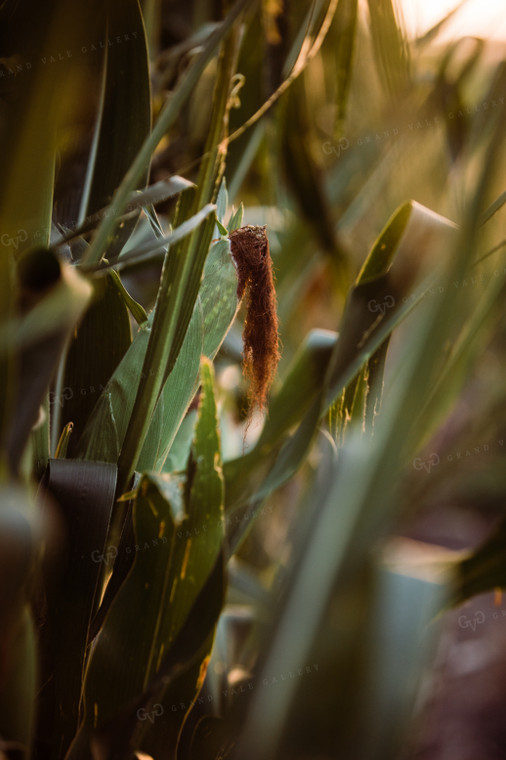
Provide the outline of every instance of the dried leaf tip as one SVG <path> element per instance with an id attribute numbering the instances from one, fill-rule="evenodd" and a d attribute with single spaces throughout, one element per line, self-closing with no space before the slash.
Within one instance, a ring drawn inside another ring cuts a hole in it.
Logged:
<path id="1" fill-rule="evenodd" d="M 279 359 L 278 320 L 272 263 L 267 235 L 265 226 L 254 226 L 248 225 L 232 231 L 229 236 L 232 256 L 237 270 L 238 278 L 237 299 L 245 298 L 246 316 L 243 331 L 243 372 L 249 383 L 249 415 L 255 407 L 264 409 L 267 395 L 276 371 Z"/>

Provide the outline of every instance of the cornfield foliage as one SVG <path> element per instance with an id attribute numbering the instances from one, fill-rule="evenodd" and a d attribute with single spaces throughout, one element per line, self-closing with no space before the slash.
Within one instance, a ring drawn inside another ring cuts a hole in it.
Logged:
<path id="1" fill-rule="evenodd" d="M 504 499 L 504 260 L 505 220 L 503 116 L 506 62 L 480 38 L 441 42 L 445 22 L 418 40 L 408 38 L 395 0 L 236 1 L 223 3 L 110 0 L 76 4 L 60 1 L 4 0 L 0 5 L 0 474 L 0 756 L 41 760 L 170 760 L 302 760 L 401 757 L 417 719 L 420 690 L 446 609 L 484 591 L 506 586 Z M 452 502 L 495 515 L 497 522 L 484 543 L 464 551 L 447 551 L 407 538 L 405 526 L 430 506 Z M 456 464 L 454 451 L 471 458 Z"/>

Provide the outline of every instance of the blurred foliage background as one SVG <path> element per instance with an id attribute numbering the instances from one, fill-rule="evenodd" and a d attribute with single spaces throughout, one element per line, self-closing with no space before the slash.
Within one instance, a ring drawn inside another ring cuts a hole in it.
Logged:
<path id="1" fill-rule="evenodd" d="M 5 757 L 188 760 L 275 758 L 281 760 L 503 757 L 506 739 L 493 719 L 506 689 L 501 627 L 505 581 L 505 235 L 504 45 L 475 37 L 447 39 L 447 18 L 420 38 L 407 37 L 400 5 L 393 0 L 218 2 L 154 0 L 75 4 L 5 0 L 0 5 L 0 250 L 2 481 L 0 540 L 0 751 Z M 281 358 L 266 411 L 247 416 L 248 387 L 241 370 L 244 309 L 236 300 L 237 283 L 227 235 L 242 224 L 266 225 L 276 282 Z"/>

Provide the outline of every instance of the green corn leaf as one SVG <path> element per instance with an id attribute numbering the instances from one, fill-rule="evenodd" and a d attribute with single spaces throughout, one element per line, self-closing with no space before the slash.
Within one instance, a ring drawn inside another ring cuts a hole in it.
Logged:
<path id="1" fill-rule="evenodd" d="M 143 448 L 141 463 L 144 469 L 161 469 L 186 411 L 197 389 L 201 353 L 213 359 L 234 318 L 237 307 L 237 279 L 234 266 L 229 253 L 229 241 L 221 239 L 212 245 L 206 264 L 200 292 L 181 351 L 176 364 L 166 380 Z M 79 444 L 78 455 L 84 458 L 115 462 L 123 442 L 139 383 L 153 317 L 152 314 L 147 323 L 140 327 L 130 347 L 102 393 L 92 413 Z"/>
<path id="2" fill-rule="evenodd" d="M 115 497 L 116 479 L 116 466 L 111 464 L 61 459 L 52 459 L 49 464 L 45 480 L 48 504 L 44 509 L 50 515 L 50 505 L 53 499 L 66 544 L 59 549 L 62 555 L 56 567 L 56 578 L 48 574 L 45 581 L 39 613 L 44 622 L 40 632 L 41 641 L 42 699 L 45 711 L 44 734 L 39 735 L 39 742 L 50 745 L 53 758 L 63 758 L 77 730 L 84 668 L 92 616 L 99 600 L 102 574 L 106 566 L 107 555 L 106 540 Z"/>
<path id="3" fill-rule="evenodd" d="M 448 599 L 450 575 L 442 573 L 423 571 L 406 563 L 406 566 L 394 567 L 380 565 L 375 575 L 369 610 L 367 646 L 369 666 L 360 694 L 360 705 L 367 730 L 360 739 L 360 755 L 364 760 L 395 755 L 399 746 L 403 745 L 415 712 L 415 701 L 424 675 L 430 665 L 443 624 L 440 614 Z"/>
<path id="4" fill-rule="evenodd" d="M 155 241 L 151 241 L 132 250 L 125 252 L 118 260 L 111 264 L 105 263 L 99 267 L 99 272 L 113 267 L 117 270 L 126 266 L 150 260 L 151 259 L 166 251 L 169 246 L 173 246 L 189 236 L 198 229 L 202 223 L 215 209 L 214 204 L 206 204 L 202 209 L 188 219 L 166 235 L 158 237 Z"/>
<path id="5" fill-rule="evenodd" d="M 91 731 L 91 736 L 83 729 L 79 732 L 68 756 L 68 760 L 87 756 L 91 747 L 105 756 L 116 754 L 120 757 L 129 756 L 133 747 L 141 747 L 144 753 L 150 754 L 150 745 L 160 746 L 162 754 L 168 745 L 164 742 L 165 728 L 173 723 L 166 718 L 173 712 L 186 706 L 171 704 L 169 709 L 164 709 L 160 695 L 181 681 L 185 681 L 192 668 L 199 663 L 203 645 L 212 635 L 222 606 L 224 595 L 224 575 L 223 556 L 220 555 L 205 583 L 195 600 L 187 619 L 162 662 L 155 680 L 137 701 L 124 711 L 122 715 L 103 728 Z M 198 668 L 200 676 L 191 676 L 191 694 L 195 694 L 206 667 L 206 659 Z M 156 725 L 156 735 L 150 735 L 149 724 L 162 716 L 166 717 Z M 178 687 L 176 693 L 181 694 Z M 175 738 L 171 731 L 171 739 Z"/>
<path id="6" fill-rule="evenodd" d="M 144 173 L 154 151 L 163 137 L 175 121 L 184 103 L 190 96 L 195 86 L 206 66 L 238 17 L 253 0 L 237 0 L 221 24 L 210 36 L 201 53 L 189 68 L 182 80 L 178 85 L 171 98 L 162 111 L 151 132 L 144 142 L 128 172 L 117 191 L 110 206 L 110 213 L 101 224 L 90 248 L 85 257 L 84 264 L 90 267 L 96 266 L 101 261 L 106 247 L 114 233 L 118 218 L 123 212 L 128 202 L 129 196 Z"/>
<path id="7" fill-rule="evenodd" d="M 337 98 L 337 118 L 339 126 L 345 121 L 348 97 L 353 69 L 352 65 L 356 41 L 357 12 L 358 6 L 357 0 L 345 0 L 339 3 L 334 22 L 337 66 L 336 84 Z"/>
<path id="8" fill-rule="evenodd" d="M 339 247 L 335 232 L 335 226 L 323 179 L 323 171 L 313 157 L 310 146 L 314 143 L 314 125 L 309 112 L 304 86 L 303 75 L 291 87 L 285 98 L 282 114 L 283 118 L 281 126 L 279 155 L 283 172 L 290 190 L 297 204 L 298 210 L 311 228 L 315 240 L 323 251 L 330 259 L 341 274 L 337 282 L 342 283 L 346 279 L 342 274 L 345 264 L 343 253 Z M 295 131 L 290 127 L 296 122 L 299 128 Z"/>
<path id="9" fill-rule="evenodd" d="M 495 200 L 483 213 L 480 219 L 480 223 L 483 224 L 487 223 L 504 205 L 506 202 L 506 191 L 498 196 Z"/>
<path id="10" fill-rule="evenodd" d="M 102 94 L 83 197 L 81 204 L 80 221 L 104 208 L 109 202 L 150 132 L 151 122 L 150 85 L 147 50 L 142 15 L 138 0 L 129 0 L 119 3 L 114 0 L 107 5 L 107 34 L 114 37 L 128 29 L 130 40 L 126 43 L 107 46 L 104 53 Z M 137 220 L 136 214 L 116 228 L 114 241 L 109 243 L 107 255 L 110 260 L 116 257 L 132 232 Z M 136 181 L 135 188 L 143 188 L 147 182 L 148 170 L 147 164 Z"/>
<path id="11" fill-rule="evenodd" d="M 227 229 L 217 218 L 216 220 L 216 226 L 218 233 L 222 236 L 226 236 L 228 233 Z"/>
<path id="12" fill-rule="evenodd" d="M 84 690 L 84 722 L 76 741 L 79 746 L 95 729 L 107 724 L 136 697 L 142 695 L 152 674 L 156 672 L 161 647 L 169 644 L 168 631 L 161 629 L 161 617 L 170 597 L 172 575 L 181 569 L 172 567 L 171 558 L 175 550 L 176 532 L 181 526 L 184 516 L 179 484 L 172 482 L 155 482 L 146 476 L 141 482 L 134 509 L 135 545 L 123 548 L 129 553 L 135 553 L 134 564 L 109 610 L 86 671 Z M 74 746 L 68 755 L 79 757 Z"/>
<path id="13" fill-rule="evenodd" d="M 228 205 L 228 194 L 226 182 L 224 177 L 221 182 L 220 187 L 216 201 L 216 214 L 218 221 L 224 223 L 225 215 L 227 211 Z"/>
<path id="14" fill-rule="evenodd" d="M 40 16 L 35 9 L 2 9 L 2 31 L 8 39 L 11 33 L 13 46 L 21 61 L 37 60 L 28 77 L 17 77 L 6 104 L 0 127 L 0 139 L 3 147 L 0 158 L 0 173 L 2 177 L 2 187 L 0 193 L 0 330 L 13 319 L 15 288 L 15 262 L 22 252 L 33 246 L 46 246 L 49 242 L 54 184 L 55 156 L 58 146 L 58 130 L 66 127 L 73 117 L 74 98 L 70 97 L 71 90 L 78 91 L 82 83 L 80 67 L 62 67 L 56 73 L 42 63 L 53 51 L 74 44 L 79 33 L 90 33 L 93 26 L 89 20 L 84 21 L 81 9 L 74 15 L 80 30 L 68 26 L 68 14 L 63 3 L 54 3 L 53 13 Z M 4 434 L 12 410 L 16 405 L 15 396 L 18 383 L 15 357 L 3 352 L 0 361 L 0 435 Z M 33 25 L 20 23 L 19 13 L 27 13 L 27 19 L 35 13 L 40 25 L 35 35 Z M 59 91 L 58 100 L 54 99 L 54 91 Z"/>
<path id="15" fill-rule="evenodd" d="M 144 207 L 146 211 L 155 204 L 163 202 L 194 186 L 193 183 L 180 176 L 175 175 L 165 180 L 162 180 L 142 190 L 133 191 L 130 195 L 124 213 L 118 218 L 125 221 L 135 216 L 137 211 Z M 109 207 L 107 206 L 88 216 L 79 224 L 63 234 L 60 234 L 54 245 L 59 247 L 72 240 L 96 229 L 99 224 L 109 212 Z"/>
<path id="16" fill-rule="evenodd" d="M 228 505 L 236 507 L 245 497 L 246 492 L 252 496 L 258 486 L 256 479 L 248 486 L 247 475 L 257 467 L 262 474 L 258 476 L 261 481 L 272 465 L 286 436 L 301 420 L 319 394 L 322 376 L 326 373 L 337 338 L 337 334 L 324 330 L 314 330 L 309 333 L 296 354 L 280 389 L 270 403 L 269 413 L 256 446 L 251 452 L 239 458 L 225 462 L 224 469 L 227 485 L 226 496 Z"/>
<path id="17" fill-rule="evenodd" d="M 183 345 L 175 365 L 164 385 L 157 405 L 155 409 L 137 466 L 137 471 L 162 470 L 164 462 L 184 416 L 197 390 L 200 372 L 200 358 L 203 353 L 203 325 L 201 304 L 198 300 L 188 328 Z"/>
<path id="18" fill-rule="evenodd" d="M 5 444 L 12 469 L 17 470 L 29 439 L 32 427 L 36 424 L 57 364 L 74 327 L 90 300 L 92 286 L 72 268 L 59 262 L 53 251 L 37 247 L 28 252 L 21 258 L 18 268 L 18 285 L 25 312 L 13 323 L 7 326 L 2 344 L 2 350 L 12 350 L 13 360 L 11 371 L 16 379 L 15 399 L 17 408 L 7 432 Z"/>
<path id="19" fill-rule="evenodd" d="M 163 471 L 168 473 L 181 471 L 185 469 L 188 459 L 191 443 L 193 430 L 195 423 L 196 411 L 193 409 L 188 411 L 183 419 L 174 439 L 168 456 L 163 467 Z"/>
<path id="20" fill-rule="evenodd" d="M 126 208 L 126 212 L 142 207 L 149 207 L 164 202 L 187 189 L 194 187 L 194 183 L 178 175 L 174 175 L 166 179 L 161 180 L 147 187 L 143 190 L 136 190 L 131 195 Z"/>
<path id="21" fill-rule="evenodd" d="M 108 274 L 119 296 L 138 325 L 140 325 L 147 321 L 148 317 L 146 312 L 142 305 L 133 298 L 130 295 L 123 284 L 119 275 L 114 269 L 110 269 Z"/>
<path id="22" fill-rule="evenodd" d="M 89 85 L 90 61 L 87 57 L 71 55 L 90 40 L 99 38 L 103 32 L 104 10 L 102 3 L 92 0 L 86 6 L 72 7 L 60 0 L 52 3 L 51 12 L 44 15 L 36 3 L 29 1 L 21 3 L 3 3 L 0 10 L 3 41 L 9 40 L 8 47 L 29 74 L 15 78 L 2 119 L 0 136 L 3 148 L 0 163 L 2 190 L 0 197 L 0 229 L 2 233 L 2 255 L 0 259 L 1 304 L 0 331 L 13 317 L 15 286 L 14 260 L 31 247 L 49 245 L 57 154 L 65 160 L 68 142 L 79 141 L 82 136 L 76 117 L 87 98 L 85 92 Z M 0 360 L 0 429 L 4 430 L 4 412 L 16 408 L 15 395 L 18 383 L 16 358 L 10 354 Z M 56 51 L 69 51 L 73 61 L 54 65 Z M 39 321 L 36 332 L 47 330 L 47 325 Z"/>
<path id="23" fill-rule="evenodd" d="M 72 422 L 74 427 L 69 443 L 68 456 L 72 457 L 77 450 L 77 444 L 93 409 L 97 403 L 104 388 L 131 344 L 131 330 L 128 310 L 111 277 L 107 276 L 94 281 L 93 301 L 76 329 L 65 358 L 64 373 L 60 376 L 51 400 L 53 413 L 52 426 L 52 447 L 54 451 L 62 429 L 67 423 Z"/>
<path id="24" fill-rule="evenodd" d="M 444 367 L 431 389 L 424 407 L 418 411 L 417 418 L 424 421 L 423 428 L 423 436 L 419 439 L 418 450 L 427 442 L 446 416 L 453 400 L 462 389 L 469 374 L 470 368 L 478 359 L 483 350 L 483 341 L 493 322 L 503 296 L 504 278 L 494 276 L 488 284 L 483 293 L 477 297 L 473 311 L 463 323 L 454 341 Z"/>
<path id="25" fill-rule="evenodd" d="M 381 757 L 394 756 L 398 745 L 399 726 L 411 708 L 420 667 L 429 652 L 427 637 L 421 634 L 447 598 L 445 585 L 435 579 L 413 577 L 407 572 L 393 572 L 382 567 L 371 568 L 369 557 L 358 560 L 363 515 L 358 514 L 343 501 L 339 485 L 341 468 L 348 464 L 346 457 L 340 464 L 327 458 L 321 468 L 317 482 L 311 492 L 312 511 L 311 530 L 300 542 L 286 582 L 287 590 L 269 638 L 266 655 L 262 659 L 259 681 L 278 673 L 288 673 L 298 663 L 308 662 L 312 651 L 318 651 L 320 657 L 325 657 L 323 619 L 332 629 L 332 654 L 327 664 L 319 662 L 324 679 L 325 667 L 332 668 L 334 677 L 329 683 L 320 681 L 319 687 L 326 690 L 324 698 L 318 690 L 299 689 L 299 713 L 292 711 L 298 685 L 297 679 L 287 679 L 279 688 L 253 692 L 252 703 L 233 758 L 278 757 L 290 753 L 290 736 L 283 737 L 283 730 L 291 716 L 293 726 L 305 722 L 314 702 L 328 704 L 329 697 L 338 700 L 343 688 L 347 697 L 340 708 L 350 721 L 359 712 L 368 716 L 364 724 L 370 728 L 363 737 L 351 732 L 351 743 L 347 744 L 347 722 L 340 722 L 335 738 L 348 757 L 352 746 L 358 757 L 368 760 L 377 757 L 381 747 Z M 356 579 L 351 592 L 361 592 L 361 598 L 352 600 L 348 620 L 331 623 L 334 615 L 339 619 L 350 602 L 348 598 L 351 573 Z M 325 730 L 321 747 L 326 743 L 330 723 L 316 711 L 314 718 Z M 367 459 L 356 438 L 352 444 L 363 464 Z M 348 627 L 353 638 L 344 646 L 343 633 Z M 402 658 L 403 668 L 391 667 L 397 656 Z M 369 583 L 363 583 L 364 573 L 369 574 Z M 319 749 L 319 736 L 312 741 Z M 301 618 L 301 603 L 307 613 Z M 363 604 L 364 614 L 356 615 Z M 335 650 L 336 637 L 341 645 Z M 371 580 L 376 593 L 371 594 Z M 280 750 L 286 742 L 288 749 Z M 392 720 L 391 711 L 398 717 Z"/>
<path id="26" fill-rule="evenodd" d="M 37 545 L 41 538 L 43 526 L 37 519 L 32 496 L 26 488 L 12 484 L 4 484 L 0 490 L 0 656 L 2 665 L 0 672 L 0 735 L 6 743 L 11 742 L 19 746 L 23 757 L 28 757 L 32 746 L 35 723 L 35 697 L 37 685 L 37 661 L 35 635 L 29 604 L 29 600 L 38 550 Z"/>
<path id="27" fill-rule="evenodd" d="M 123 548 L 135 553 L 135 560 L 129 573 L 106 616 L 100 636 L 92 653 L 86 675 L 84 704 L 85 712 L 84 723 L 70 757 L 94 731 L 98 731 L 123 715 L 133 718 L 132 732 L 139 720 L 132 708 L 155 688 L 164 691 L 162 677 L 172 644 L 177 641 L 199 595 L 212 575 L 221 551 L 224 527 L 223 504 L 223 479 L 221 474 L 212 367 L 208 360 L 203 360 L 201 374 L 202 392 L 192 448 L 192 457 L 185 481 L 171 476 L 146 475 L 141 478 L 134 507 L 135 546 Z M 189 658 L 199 652 L 211 631 L 207 629 Z M 192 678 L 193 698 L 195 694 L 195 684 Z"/>
<path id="28" fill-rule="evenodd" d="M 220 446 L 217 424 L 216 406 L 213 394 L 214 375 L 211 363 L 203 358 L 201 368 L 201 393 L 198 414 L 187 472 L 186 487 L 189 497 L 186 508 L 190 519 L 182 528 L 186 546 L 183 562 L 189 563 L 185 577 L 181 574 L 172 588 L 173 598 L 170 615 L 183 618 L 193 601 L 196 583 L 210 573 L 221 549 L 224 532 L 223 485 L 223 476 L 221 471 Z M 184 718 L 202 685 L 214 637 L 214 627 L 201 646 L 197 660 L 184 676 L 171 685 L 161 700 L 167 715 L 165 721 L 158 726 L 147 727 L 148 738 L 146 745 L 155 756 L 161 752 L 164 746 L 175 746 Z M 180 708 L 175 714 L 170 707 L 178 702 Z M 186 709 L 181 709 L 181 702 L 186 705 Z"/>
<path id="29" fill-rule="evenodd" d="M 326 371 L 338 337 L 336 333 L 324 330 L 313 330 L 308 335 L 295 356 L 286 378 L 278 393 L 273 399 L 269 408 L 269 414 L 267 418 L 258 443 L 260 449 L 271 446 L 295 426 L 310 405 L 321 384 L 321 380 Z"/>
<path id="30" fill-rule="evenodd" d="M 229 241 L 221 239 L 212 245 L 204 270 L 204 276 L 196 305 L 179 355 L 173 370 L 165 382 L 139 462 L 138 469 L 162 469 L 182 420 L 198 388 L 200 355 L 213 359 L 221 345 L 234 319 L 237 309 L 237 275 L 231 258 Z M 159 432 L 155 432 L 156 426 L 160 427 Z"/>
<path id="31" fill-rule="evenodd" d="M 242 201 L 238 208 L 231 216 L 228 225 L 228 231 L 231 232 L 241 227 L 243 223 L 244 209 Z"/>
<path id="32" fill-rule="evenodd" d="M 329 331 L 314 330 L 310 333 L 300 348 L 277 395 L 273 399 L 270 406 L 270 411 L 258 442 L 254 449 L 241 457 L 225 462 L 224 469 L 226 484 L 226 505 L 227 513 L 234 513 L 239 523 L 234 532 L 245 535 L 258 506 L 269 491 L 271 473 L 288 434 L 300 421 L 308 410 L 312 409 L 313 431 L 318 421 L 319 407 L 317 400 L 321 383 L 321 376 L 325 374 L 337 336 Z M 233 540 L 230 546 L 232 554 L 236 545 Z M 239 514 L 249 515 L 249 520 L 239 517 Z M 264 486 L 265 480 L 269 475 L 268 485 Z"/>
<path id="33" fill-rule="evenodd" d="M 116 370 L 106 385 L 93 409 L 77 447 L 76 456 L 91 460 L 112 462 L 116 461 L 123 439 L 139 381 L 140 368 L 146 351 L 149 334 L 149 323 L 144 323 L 139 328 L 130 347 L 119 364 Z"/>
<path id="34" fill-rule="evenodd" d="M 371 35 L 380 78 L 387 92 L 393 96 L 401 94 L 408 85 L 410 80 L 410 55 L 405 33 L 400 21 L 396 0 L 368 0 Z"/>

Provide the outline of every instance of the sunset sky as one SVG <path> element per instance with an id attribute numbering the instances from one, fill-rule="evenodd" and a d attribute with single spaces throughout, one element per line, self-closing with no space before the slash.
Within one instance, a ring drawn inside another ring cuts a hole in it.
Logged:
<path id="1" fill-rule="evenodd" d="M 470 35 L 485 36 L 506 41 L 506 0 L 467 0 L 449 26 L 446 36 L 457 36 Z M 447 13 L 460 3 L 456 0 L 398 0 L 403 12 L 407 27 L 411 32 L 420 34 L 428 29 Z"/>

